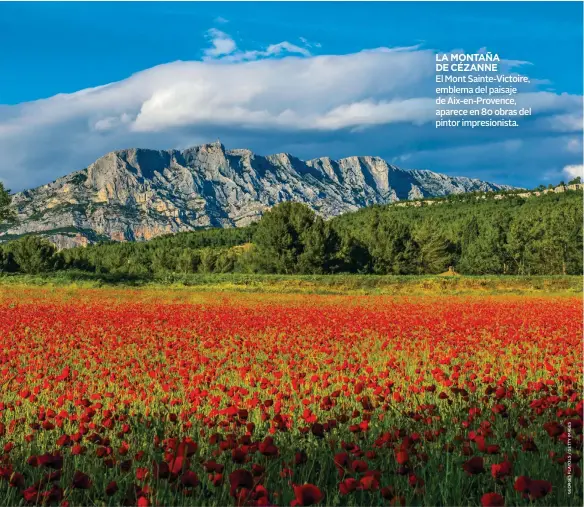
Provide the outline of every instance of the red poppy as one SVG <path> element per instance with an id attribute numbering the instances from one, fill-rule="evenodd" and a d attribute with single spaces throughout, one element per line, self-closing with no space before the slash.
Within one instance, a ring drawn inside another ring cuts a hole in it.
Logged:
<path id="1" fill-rule="evenodd" d="M 337 469 L 340 477 L 342 478 L 351 465 L 350 459 L 348 453 L 337 453 L 334 457 L 334 462 Z"/>
<path id="2" fill-rule="evenodd" d="M 554 438 L 560 436 L 564 431 L 564 427 L 560 424 L 556 422 L 548 422 L 543 425 L 544 428 L 550 437 Z"/>
<path id="3" fill-rule="evenodd" d="M 25 500 L 29 503 L 37 503 L 40 497 L 40 494 L 37 486 L 31 486 L 23 491 L 23 496 Z"/>
<path id="4" fill-rule="evenodd" d="M 43 503 L 50 504 L 60 502 L 63 498 L 63 489 L 59 486 L 57 484 L 53 484 L 50 489 L 42 494 L 43 499 Z"/>
<path id="5" fill-rule="evenodd" d="M 380 492 L 381 492 L 382 497 L 387 500 L 392 500 L 395 496 L 395 490 L 393 486 L 388 486 L 381 488 Z"/>
<path id="6" fill-rule="evenodd" d="M 323 438 L 324 436 L 324 428 L 323 424 L 316 422 L 314 423 L 313 423 L 311 427 L 311 431 L 315 436 L 319 438 Z"/>
<path id="7" fill-rule="evenodd" d="M 356 479 L 352 478 L 348 478 L 344 480 L 339 484 L 339 490 L 341 495 L 347 495 L 356 490 L 359 484 L 359 483 Z"/>
<path id="8" fill-rule="evenodd" d="M 520 476 L 516 478 L 514 485 L 514 489 L 519 492 L 523 494 L 524 496 L 529 494 L 529 488 L 531 481 L 528 477 L 524 476 Z"/>
<path id="9" fill-rule="evenodd" d="M 485 472 L 483 458 L 475 456 L 463 463 L 463 468 L 468 475 L 473 475 L 483 473 Z"/>
<path id="10" fill-rule="evenodd" d="M 527 499 L 534 500 L 544 497 L 552 491 L 552 486 L 551 482 L 543 480 L 534 480 L 524 476 L 519 476 L 514 483 L 514 489 L 522 494 L 523 497 Z"/>
<path id="11" fill-rule="evenodd" d="M 311 484 L 305 484 L 301 486 L 293 486 L 294 491 L 295 495 L 295 500 L 292 501 L 290 505 L 293 507 L 296 506 L 307 506 L 317 504 L 323 500 L 324 496 L 320 489 L 316 486 Z"/>
<path id="12" fill-rule="evenodd" d="M 367 491 L 373 490 L 377 490 L 379 487 L 379 483 L 376 477 L 372 475 L 368 475 L 370 476 L 365 476 L 360 479 L 359 484 L 359 489 Z"/>
<path id="13" fill-rule="evenodd" d="M 188 465 L 188 459 L 181 455 L 180 455 L 173 459 L 169 465 L 171 474 L 175 476 L 180 474 Z"/>
<path id="14" fill-rule="evenodd" d="M 222 473 L 224 469 L 224 465 L 220 464 L 213 460 L 210 460 L 205 462 L 204 461 L 203 465 L 205 469 L 208 473 L 214 472 L 218 473 Z"/>
<path id="15" fill-rule="evenodd" d="M 195 487 L 199 485 L 200 483 L 199 479 L 195 472 L 191 471 L 187 471 L 181 476 L 180 480 L 182 485 L 186 487 Z"/>
<path id="16" fill-rule="evenodd" d="M 105 491 L 107 496 L 113 496 L 118 490 L 119 489 L 116 481 L 112 481 L 110 482 L 109 482 L 105 489 Z"/>
<path id="17" fill-rule="evenodd" d="M 407 452 L 403 450 L 400 450 L 395 453 L 397 463 L 401 465 L 403 465 L 408 462 L 409 458 L 409 456 Z"/>
<path id="18" fill-rule="evenodd" d="M 511 475 L 512 471 L 512 463 L 507 460 L 500 463 L 491 464 L 491 471 L 493 478 L 500 480 L 505 478 Z"/>
<path id="19" fill-rule="evenodd" d="M 245 463 L 247 456 L 247 451 L 246 453 L 242 448 L 232 449 L 232 459 L 234 463 L 241 464 Z"/>
<path id="20" fill-rule="evenodd" d="M 486 453 L 489 454 L 498 454 L 500 451 L 500 446 L 496 444 L 491 444 L 486 447 Z"/>
<path id="21" fill-rule="evenodd" d="M 23 489 L 25 485 L 25 481 L 24 476 L 23 474 L 17 472 L 13 472 L 9 477 L 9 486 L 14 487 L 19 489 Z"/>
<path id="22" fill-rule="evenodd" d="M 197 444 L 189 438 L 187 437 L 180 443 L 178 447 L 176 452 L 177 456 L 186 457 L 190 457 L 196 452 L 197 448 Z"/>
<path id="23" fill-rule="evenodd" d="M 252 465 L 252 474 L 256 477 L 258 477 L 265 473 L 265 467 L 255 463 L 253 464 Z"/>
<path id="24" fill-rule="evenodd" d="M 52 453 L 54 454 L 49 453 L 42 455 L 37 458 L 38 465 L 43 466 L 50 468 L 57 469 L 61 469 L 63 465 L 63 456 L 58 452 Z"/>
<path id="25" fill-rule="evenodd" d="M 261 454 L 265 456 L 277 456 L 279 452 L 277 447 L 274 444 L 274 439 L 271 437 L 266 437 L 265 440 L 258 445 L 258 449 Z"/>
<path id="26" fill-rule="evenodd" d="M 153 476 L 157 479 L 163 479 L 168 478 L 170 474 L 170 470 L 169 465 L 165 462 L 157 463 L 159 462 L 154 462 L 153 465 Z"/>
<path id="27" fill-rule="evenodd" d="M 481 503 L 482 507 L 504 507 L 505 503 L 503 496 L 497 493 L 491 492 L 493 493 L 488 493 L 484 494 L 481 498 Z"/>
<path id="28" fill-rule="evenodd" d="M 253 478 L 252 474 L 248 470 L 240 469 L 236 470 L 229 475 L 230 487 L 230 495 L 235 497 L 238 489 L 243 488 L 251 490 L 253 487 Z"/>
<path id="29" fill-rule="evenodd" d="M 423 487 L 425 483 L 423 479 L 419 477 L 414 474 L 410 474 L 408 478 L 408 481 L 410 486 L 415 488 L 419 488 Z"/>
<path id="30" fill-rule="evenodd" d="M 71 454 L 74 455 L 80 455 L 85 453 L 86 452 L 86 448 L 85 447 L 78 444 L 76 444 L 71 447 Z"/>
<path id="31" fill-rule="evenodd" d="M 149 471 L 147 468 L 143 467 L 138 467 L 136 470 L 136 476 L 137 480 L 141 481 L 145 480 L 149 473 Z"/>
<path id="32" fill-rule="evenodd" d="M 295 464 L 298 465 L 306 463 L 308 459 L 308 457 L 305 451 L 304 450 L 300 450 L 295 453 Z"/>
<path id="33" fill-rule="evenodd" d="M 72 487 L 76 489 L 89 489 L 91 486 L 91 481 L 88 475 L 80 471 L 75 471 L 73 476 L 72 483 Z"/>
<path id="34" fill-rule="evenodd" d="M 63 446 L 69 445 L 71 443 L 71 439 L 69 435 L 65 434 L 64 434 L 57 439 L 56 443 L 57 445 L 62 447 Z"/>
<path id="35" fill-rule="evenodd" d="M 351 469 L 356 473 L 360 473 L 364 472 L 368 470 L 368 466 L 366 462 L 362 460 L 354 460 L 351 464 Z"/>

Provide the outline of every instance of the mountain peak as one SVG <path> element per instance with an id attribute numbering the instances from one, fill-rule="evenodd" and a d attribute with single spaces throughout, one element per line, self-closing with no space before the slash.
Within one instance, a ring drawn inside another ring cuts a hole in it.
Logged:
<path id="1" fill-rule="evenodd" d="M 214 152 L 218 151 L 224 154 L 225 152 L 225 146 L 219 140 L 212 142 L 194 146 L 184 151 L 190 151 L 195 150 L 203 152 Z"/>
<path id="2" fill-rule="evenodd" d="M 146 240 L 158 235 L 211 226 L 229 227 L 246 225 L 260 218 L 264 211 L 282 201 L 303 202 L 326 218 L 374 204 L 382 204 L 411 198 L 430 197 L 479 190 L 501 190 L 509 187 L 471 179 L 451 177 L 427 171 L 411 171 L 399 169 L 380 158 L 371 156 L 349 157 L 336 160 L 326 157 L 304 161 L 287 152 L 261 157 L 246 149 L 226 150 L 223 144 L 219 140 L 179 151 L 130 148 L 108 153 L 83 169 L 46 185 L 17 194 L 12 202 L 18 218 L 0 229 L 0 240 L 28 233 L 40 233 L 49 237 L 62 246 L 91 242 L 100 239 L 123 240 Z"/>

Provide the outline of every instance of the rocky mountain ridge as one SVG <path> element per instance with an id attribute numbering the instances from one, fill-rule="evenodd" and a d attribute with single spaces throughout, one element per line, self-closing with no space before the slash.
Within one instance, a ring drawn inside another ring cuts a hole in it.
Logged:
<path id="1" fill-rule="evenodd" d="M 291 200 L 305 203 L 321 215 L 327 218 L 370 205 L 473 191 L 492 191 L 505 190 L 511 187 L 463 177 L 452 177 L 425 170 L 402 170 L 377 157 L 351 157 L 335 160 L 325 157 L 304 161 L 286 153 L 264 156 L 257 155 L 246 149 L 226 150 L 222 143 L 216 142 L 187 149 L 159 151 L 143 149 L 128 149 L 108 153 L 83 170 L 75 172 L 42 186 L 14 194 L 12 205 L 17 218 L 0 226 L 0 242 L 31 233 L 42 234 L 63 248 L 107 239 L 117 241 L 147 240 L 159 235 L 216 226 L 222 227 L 243 226 L 259 219 L 264 211 L 280 202 Z"/>

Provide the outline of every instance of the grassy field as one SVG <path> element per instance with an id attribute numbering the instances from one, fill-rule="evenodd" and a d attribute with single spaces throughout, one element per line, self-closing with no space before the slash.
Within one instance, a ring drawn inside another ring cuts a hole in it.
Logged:
<path id="1" fill-rule="evenodd" d="M 198 290 L 282 293 L 409 295 L 422 294 L 526 294 L 541 294 L 572 295 L 581 294 L 583 290 L 583 278 L 579 276 L 390 276 L 364 275 L 267 275 L 245 274 L 215 274 L 171 275 L 158 279 L 122 278 L 111 275 L 100 275 L 84 272 L 69 271 L 40 275 L 0 275 L 0 290 L 9 290 L 10 286 L 20 285 L 57 287 L 68 286 L 92 288 L 114 286 L 161 288 L 165 290 L 187 288 Z"/>

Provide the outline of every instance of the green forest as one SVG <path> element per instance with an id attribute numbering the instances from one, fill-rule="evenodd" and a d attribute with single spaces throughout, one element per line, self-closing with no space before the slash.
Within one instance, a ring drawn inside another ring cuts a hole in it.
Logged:
<path id="1" fill-rule="evenodd" d="M 464 194 L 439 200 L 432 206 L 422 203 L 418 206 L 377 205 L 325 221 L 303 204 L 287 202 L 275 206 L 256 224 L 244 228 L 208 229 L 159 237 L 147 242 L 124 243 L 108 242 L 58 251 L 51 243 L 39 236 L 31 235 L 0 244 L 0 272 L 18 272 L 34 274 L 63 270 L 77 270 L 108 275 L 154 278 L 168 274 L 215 273 L 331 274 L 346 273 L 397 275 L 440 274 L 452 267 L 457 273 L 472 275 L 543 275 L 582 274 L 583 226 L 583 199 L 581 190 L 523 198 L 513 194 L 497 200 L 494 194 Z"/>

